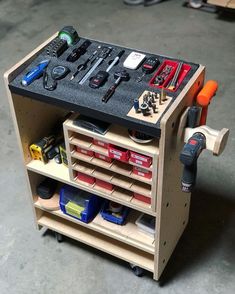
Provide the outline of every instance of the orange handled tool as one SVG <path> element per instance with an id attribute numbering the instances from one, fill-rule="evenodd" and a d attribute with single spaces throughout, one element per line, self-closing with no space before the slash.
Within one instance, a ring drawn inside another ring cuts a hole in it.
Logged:
<path id="1" fill-rule="evenodd" d="M 196 102 L 202 107 L 201 119 L 200 120 L 200 125 L 205 125 L 206 123 L 208 109 L 208 105 L 209 105 L 211 100 L 216 93 L 216 92 L 218 88 L 218 84 L 216 81 L 210 80 L 204 85 L 204 86 L 197 96 Z"/>

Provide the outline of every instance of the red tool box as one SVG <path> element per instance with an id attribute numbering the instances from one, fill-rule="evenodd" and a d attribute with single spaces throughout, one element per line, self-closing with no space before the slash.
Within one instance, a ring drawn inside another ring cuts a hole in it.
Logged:
<path id="1" fill-rule="evenodd" d="M 93 139 L 93 144 L 107 149 L 109 144 L 100 140 L 97 139 Z"/>
<path id="2" fill-rule="evenodd" d="M 146 203 L 151 204 L 151 198 L 145 196 L 137 193 L 135 193 L 133 194 L 134 198 L 138 200 Z"/>
<path id="3" fill-rule="evenodd" d="M 87 183 L 92 185 L 93 184 L 95 183 L 96 179 L 94 177 L 84 174 L 80 172 L 77 172 L 77 179 L 80 179 L 78 180 L 83 181 Z"/>
<path id="4" fill-rule="evenodd" d="M 121 161 L 128 162 L 129 158 L 129 150 L 116 146 L 109 144 L 108 149 L 109 157 L 112 158 L 116 159 Z"/>
<path id="5" fill-rule="evenodd" d="M 133 174 L 149 179 L 153 178 L 152 177 L 152 172 L 144 169 L 140 167 L 133 166 Z"/>
<path id="6" fill-rule="evenodd" d="M 99 153 L 95 152 L 95 157 L 105 161 L 109 163 L 110 163 L 114 160 L 113 159 L 109 157 Z"/>
<path id="7" fill-rule="evenodd" d="M 77 146 L 76 149 L 77 152 L 80 153 L 93 157 L 91 156 L 94 156 L 94 152 L 90 150 L 84 149 Z"/>
<path id="8" fill-rule="evenodd" d="M 112 191 L 114 186 L 112 184 L 99 179 L 96 179 L 96 185 L 103 188 L 108 190 L 111 191 Z"/>
<path id="9" fill-rule="evenodd" d="M 139 165 L 146 167 L 150 167 L 152 163 L 152 158 L 141 154 L 135 153 L 137 152 L 130 151 L 130 161 Z"/>

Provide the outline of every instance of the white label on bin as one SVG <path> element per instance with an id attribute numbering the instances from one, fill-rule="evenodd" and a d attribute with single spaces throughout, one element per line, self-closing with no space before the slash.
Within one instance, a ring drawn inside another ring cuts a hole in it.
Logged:
<path id="1" fill-rule="evenodd" d="M 121 155 L 121 153 L 119 151 L 113 150 L 111 148 L 110 152 L 120 157 Z"/>
<path id="2" fill-rule="evenodd" d="M 132 157 L 138 160 L 140 160 L 146 162 L 147 162 L 148 159 L 145 157 L 143 157 L 139 155 L 134 154 L 133 156 L 132 154 Z"/>

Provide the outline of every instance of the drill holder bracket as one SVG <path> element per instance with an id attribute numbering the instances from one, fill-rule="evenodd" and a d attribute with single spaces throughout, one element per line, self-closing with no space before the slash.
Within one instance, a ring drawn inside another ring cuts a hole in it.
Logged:
<path id="1" fill-rule="evenodd" d="M 185 142 L 186 142 L 196 133 L 201 133 L 205 136 L 206 140 L 206 149 L 213 152 L 213 155 L 219 156 L 222 153 L 226 146 L 229 134 L 229 129 L 225 128 L 221 129 L 220 131 L 218 130 L 213 129 L 205 125 L 194 128 L 185 128 L 184 141 Z"/>

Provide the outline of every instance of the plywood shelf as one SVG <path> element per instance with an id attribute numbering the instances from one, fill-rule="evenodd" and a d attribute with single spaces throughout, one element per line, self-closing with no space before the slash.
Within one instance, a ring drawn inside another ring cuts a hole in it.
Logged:
<path id="1" fill-rule="evenodd" d="M 69 139 L 69 143 L 72 145 L 85 149 L 90 150 L 94 152 L 96 152 L 103 155 L 108 156 L 108 149 L 104 148 L 100 146 L 98 146 L 92 143 L 92 138 L 87 137 L 80 134 L 78 136 L 74 134 Z"/>
<path id="2" fill-rule="evenodd" d="M 89 149 L 92 144 L 92 138 L 85 136 L 81 134 L 78 135 L 80 136 L 75 136 L 75 135 L 70 137 L 69 139 L 70 143 L 71 143 L 76 146 L 87 149 Z"/>
<path id="3" fill-rule="evenodd" d="M 136 219 L 140 216 L 140 212 L 132 210 L 128 216 L 126 223 L 122 226 L 109 222 L 103 219 L 99 213 L 93 220 L 93 221 L 87 224 L 65 214 L 60 210 L 48 211 L 41 206 L 39 201 L 36 201 L 34 206 L 49 213 L 70 221 L 79 225 L 83 226 L 112 238 L 118 240 L 149 253 L 154 254 L 154 237 L 149 236 L 140 232 L 135 224 Z M 90 234 L 94 234 L 91 231 Z"/>
<path id="4" fill-rule="evenodd" d="M 44 212 L 38 220 L 38 224 L 42 226 L 46 227 L 64 235 L 86 244 L 117 257 L 124 260 L 137 265 L 149 271 L 154 272 L 154 255 L 143 251 L 138 249 L 123 242 L 114 239 L 94 231 L 91 235 L 90 229 L 84 226 L 79 226 L 75 223 L 52 214 Z"/>
<path id="5" fill-rule="evenodd" d="M 124 193 L 122 189 L 116 189 L 123 192 L 119 194 L 115 191 L 112 193 L 106 192 L 96 189 L 94 189 L 93 185 L 88 185 L 90 184 L 85 185 L 85 183 L 81 181 L 71 181 L 69 177 L 69 172 L 68 168 L 63 165 L 59 165 L 52 160 L 46 164 L 38 160 L 33 160 L 26 165 L 27 169 L 34 172 L 54 179 L 60 182 L 71 185 L 73 186 L 89 192 L 94 193 L 98 196 L 111 200 L 137 210 L 151 215 L 156 216 L 156 212 L 154 212 L 148 204 L 144 203 L 137 205 L 133 202 L 132 205 L 132 196 L 130 197 L 128 191 L 124 191 Z M 126 192 L 126 198 L 124 197 Z"/>
<path id="6" fill-rule="evenodd" d="M 147 155 L 147 156 L 151 156 L 159 154 L 159 150 L 158 146 L 159 144 L 159 140 L 155 139 L 151 142 L 147 144 L 139 144 L 135 142 L 129 137 L 127 129 L 123 127 L 116 125 L 111 125 L 109 129 L 106 133 L 105 135 L 101 135 L 77 126 L 73 124 L 73 121 L 76 117 L 76 115 L 70 119 L 68 119 L 65 123 L 66 128 L 71 131 L 98 139 L 108 143 L 115 144 L 118 142 L 118 146 L 125 148 L 130 149 L 136 152 Z"/>
<path id="7" fill-rule="evenodd" d="M 96 169 L 96 166 L 107 170 L 112 171 L 120 175 L 128 177 L 130 182 L 131 182 L 131 178 L 132 179 L 151 185 L 152 185 L 152 179 L 148 179 L 134 174 L 132 171 L 132 166 L 131 166 L 127 163 L 121 162 L 116 160 L 111 163 L 106 162 L 100 159 L 86 155 L 85 155 L 74 150 L 71 153 L 72 158 L 78 159 L 80 163 L 80 165 L 84 165 L 83 164 L 82 162 L 86 162 L 94 165 L 94 169 Z M 81 168 L 77 167 L 78 163 L 73 165 L 73 168 L 77 170 Z"/>
<path id="8" fill-rule="evenodd" d="M 93 151 L 108 157 L 109 153 L 108 155 L 108 149 L 104 148 L 100 146 L 98 146 L 94 144 L 92 144 L 89 149 Z"/>

